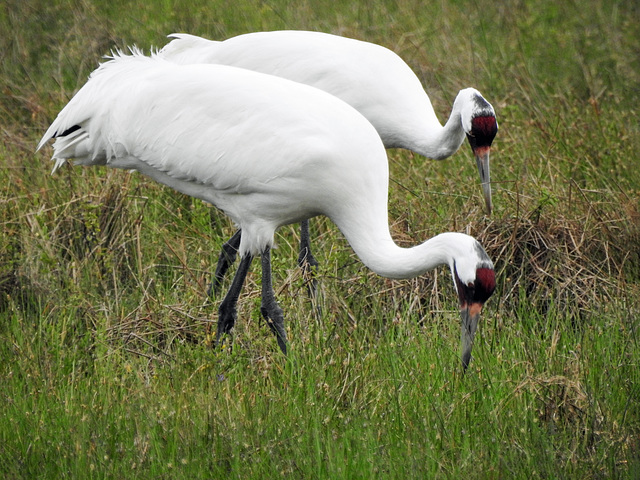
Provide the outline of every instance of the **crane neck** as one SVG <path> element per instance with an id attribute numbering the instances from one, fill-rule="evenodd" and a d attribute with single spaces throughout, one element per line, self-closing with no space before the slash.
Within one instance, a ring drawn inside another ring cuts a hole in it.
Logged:
<path id="1" fill-rule="evenodd" d="M 435 116 L 427 122 L 415 123 L 411 125 L 412 131 L 411 137 L 407 142 L 407 147 L 413 151 L 428 158 L 439 160 L 445 159 L 456 153 L 462 144 L 465 138 L 465 133 L 462 125 L 461 114 L 460 110 L 455 102 L 450 115 L 444 126 L 442 126 Z"/>
<path id="2" fill-rule="evenodd" d="M 392 239 L 388 226 L 387 215 L 378 218 L 376 222 L 371 217 L 367 220 L 362 218 L 357 221 L 342 222 L 336 219 L 334 221 L 343 233 L 362 262 L 375 273 L 388 278 L 414 278 L 441 265 L 448 265 L 451 269 L 456 259 L 462 258 L 472 250 L 476 240 L 467 235 L 453 232 L 442 233 L 416 246 L 405 248 L 398 246 Z"/>

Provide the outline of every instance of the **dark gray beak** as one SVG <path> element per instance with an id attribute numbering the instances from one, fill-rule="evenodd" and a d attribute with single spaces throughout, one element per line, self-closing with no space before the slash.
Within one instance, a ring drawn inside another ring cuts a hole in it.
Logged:
<path id="1" fill-rule="evenodd" d="M 465 372 L 471 360 L 471 354 L 474 338 L 478 324 L 482 308 L 482 304 L 478 303 L 472 303 L 460 308 L 461 318 L 461 336 L 462 362 L 463 370 Z"/>
<path id="2" fill-rule="evenodd" d="M 490 179 L 490 147 L 485 146 L 483 147 L 478 147 L 473 150 L 480 176 L 486 207 L 487 215 L 490 215 L 492 211 L 492 195 Z"/>

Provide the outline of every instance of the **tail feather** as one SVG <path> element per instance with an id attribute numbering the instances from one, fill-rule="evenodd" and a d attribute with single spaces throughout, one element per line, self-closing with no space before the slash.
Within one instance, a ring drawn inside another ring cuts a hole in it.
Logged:
<path id="1" fill-rule="evenodd" d="M 63 138 L 76 139 L 78 130 L 82 130 L 99 109 L 101 103 L 99 95 L 101 93 L 95 79 L 106 71 L 111 71 L 110 65 L 125 65 L 131 61 L 136 61 L 140 58 L 148 59 L 138 47 L 132 45 L 129 49 L 131 56 L 119 49 L 111 52 L 111 55 L 104 57 L 107 61 L 103 63 L 95 70 L 91 74 L 87 83 L 60 112 L 56 118 L 47 130 L 38 144 L 36 152 L 40 150 L 48 141 L 54 138 L 62 139 Z"/>
<path id="2" fill-rule="evenodd" d="M 67 161 L 67 159 L 63 158 L 56 158 L 52 159 L 55 160 L 55 164 L 53 168 L 52 167 L 51 175 L 54 175 L 60 167 L 62 167 Z"/>
<path id="3" fill-rule="evenodd" d="M 70 158 L 78 159 L 78 164 L 86 163 L 86 157 L 90 155 L 89 149 L 87 147 L 87 143 L 89 136 L 87 132 L 79 127 L 75 129 L 71 133 L 65 136 L 58 136 L 54 146 L 54 154 L 52 159 L 56 162 L 52 170 L 52 175 Z"/>
<path id="4" fill-rule="evenodd" d="M 57 132 L 57 128 L 56 123 L 55 121 L 48 129 L 43 136 L 37 146 L 36 151 L 36 152 L 40 150 L 50 139 L 54 138 Z"/>

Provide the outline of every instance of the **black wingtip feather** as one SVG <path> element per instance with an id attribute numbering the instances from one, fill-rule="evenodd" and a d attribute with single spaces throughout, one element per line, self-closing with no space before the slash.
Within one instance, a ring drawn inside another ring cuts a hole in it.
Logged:
<path id="1" fill-rule="evenodd" d="M 63 137 L 68 135 L 82 128 L 78 125 L 73 125 L 73 126 L 67 129 L 61 133 L 55 132 L 53 136 L 53 138 Z"/>

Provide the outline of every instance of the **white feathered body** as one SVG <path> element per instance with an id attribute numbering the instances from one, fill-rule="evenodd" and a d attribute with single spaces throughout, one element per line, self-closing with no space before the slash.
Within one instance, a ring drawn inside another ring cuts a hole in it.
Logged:
<path id="1" fill-rule="evenodd" d="M 411 249 L 396 246 L 389 233 L 387 213 L 388 171 L 385 148 L 374 127 L 359 112 L 341 100 L 321 90 L 300 83 L 240 68 L 210 64 L 179 65 L 154 56 L 148 58 L 136 51 L 132 56 L 120 55 L 100 66 L 61 112 L 45 134 L 38 147 L 54 137 L 54 171 L 71 158 L 84 165 L 104 165 L 115 168 L 134 169 L 185 194 L 210 202 L 226 212 L 242 230 L 240 249 L 244 266 L 219 308 L 218 338 L 234 326 L 237 297 L 252 255 L 263 254 L 263 269 L 277 228 L 324 213 L 335 222 L 364 264 L 379 274 L 390 278 L 410 278 L 443 264 L 449 265 L 461 305 L 463 366 L 467 367 L 480 310 L 495 288 L 495 275 L 492 262 L 476 239 L 460 233 L 442 233 Z M 263 284 L 263 315 L 269 318 L 282 352 L 286 352 L 286 335 L 281 311 L 274 298 L 269 277 Z"/>
<path id="2" fill-rule="evenodd" d="M 382 276 L 393 278 L 411 278 L 446 263 L 465 283 L 475 281 L 478 266 L 492 264 L 476 240 L 464 234 L 443 233 L 413 248 L 399 248 L 389 233 L 387 212 L 388 164 L 385 149 L 374 127 L 356 110 L 341 100 L 318 89 L 277 77 L 229 66 L 206 64 L 181 65 L 135 53 L 131 56 L 118 56 L 100 66 L 54 121 L 43 137 L 38 148 L 54 136 L 54 171 L 71 158 L 81 165 L 104 165 L 115 168 L 134 169 L 185 194 L 210 202 L 228 214 L 242 230 L 240 253 L 257 255 L 273 244 L 274 232 L 278 227 L 322 214 L 327 216 L 337 225 L 365 265 Z"/>
<path id="3" fill-rule="evenodd" d="M 222 41 L 214 41 L 186 34 L 172 34 L 173 39 L 158 54 L 164 58 L 179 64 L 206 63 L 230 65 L 281 77 L 321 89 L 343 100 L 363 114 L 376 129 L 386 147 L 404 148 L 429 158 L 440 160 L 447 158 L 457 152 L 464 140 L 468 138 L 478 169 L 488 214 L 492 209 L 490 174 L 490 147 L 498 129 L 495 112 L 490 103 L 475 88 L 464 88 L 457 94 L 446 123 L 441 124 L 421 83 L 410 67 L 395 53 L 380 45 L 325 33 L 309 31 L 270 31 L 244 34 Z"/>
<path id="4" fill-rule="evenodd" d="M 329 215 L 336 223 L 353 222 L 336 218 L 337 212 L 349 210 L 337 207 L 361 198 L 386 221 L 387 163 L 384 147 L 372 126 L 355 110 L 343 102 L 317 89 L 271 76 L 220 65 L 179 65 L 137 54 L 117 58 L 104 64 L 92 74 L 88 82 L 60 113 L 45 135 L 40 145 L 76 125 L 81 127 L 66 136 L 57 138 L 54 147 L 57 168 L 69 158 L 83 165 L 107 165 L 114 168 L 134 169 L 179 191 L 211 203 L 227 213 L 243 231 L 241 251 L 257 254 L 266 245 L 271 245 L 273 232 L 277 227 L 321 214 Z M 357 185 L 349 181 L 358 177 Z"/>
<path id="5" fill-rule="evenodd" d="M 461 126 L 459 113 L 455 115 L 449 131 L 445 132 L 420 81 L 408 65 L 394 52 L 380 45 L 325 33 L 304 31 L 274 31 L 245 34 L 222 41 L 214 41 L 186 34 L 170 35 L 175 38 L 158 53 L 168 60 L 181 64 L 212 63 L 235 66 L 278 76 L 319 88 L 345 101 L 362 113 L 375 127 L 386 146 L 407 148 L 435 159 L 447 158 L 458 149 L 465 136 Z"/>

